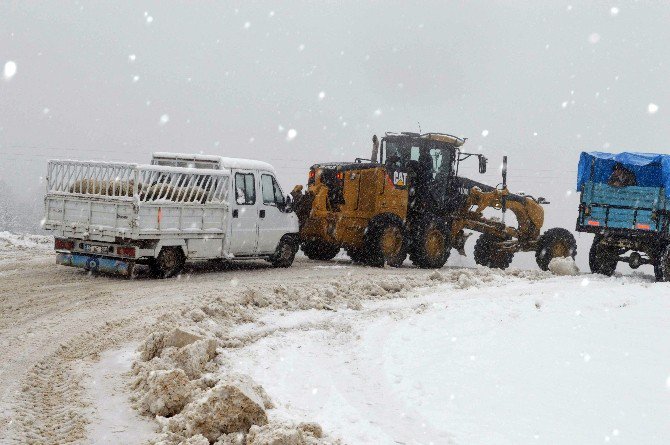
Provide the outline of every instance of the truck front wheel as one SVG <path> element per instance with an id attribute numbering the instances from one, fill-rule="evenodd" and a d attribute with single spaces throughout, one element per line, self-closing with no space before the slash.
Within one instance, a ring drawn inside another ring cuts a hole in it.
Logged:
<path id="1" fill-rule="evenodd" d="M 291 266 L 293 262 L 298 249 L 297 243 L 290 239 L 285 237 L 280 242 L 274 254 L 270 259 L 272 266 L 278 268 L 286 268 Z"/>
<path id="2" fill-rule="evenodd" d="M 152 275 L 161 278 L 169 278 L 179 274 L 184 266 L 185 258 L 182 249 L 179 247 L 163 247 L 157 257 L 149 264 Z"/>

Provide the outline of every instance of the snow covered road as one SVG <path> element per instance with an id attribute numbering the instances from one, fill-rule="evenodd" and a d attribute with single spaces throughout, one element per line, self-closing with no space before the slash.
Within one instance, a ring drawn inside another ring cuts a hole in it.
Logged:
<path id="1" fill-rule="evenodd" d="M 127 370 L 135 356 L 129 353 L 151 332 L 192 324 L 220 339 L 219 356 L 225 372 L 238 371 L 250 375 L 268 391 L 278 408 L 267 410 L 271 419 L 318 421 L 331 437 L 339 437 L 347 444 L 400 444 L 663 443 L 670 441 L 670 321 L 670 283 L 655 283 L 649 274 L 609 278 L 586 275 L 559 278 L 543 272 L 446 267 L 437 274 L 409 267 L 377 269 L 352 265 L 346 261 L 314 262 L 299 258 L 292 268 L 276 271 L 261 263 L 237 266 L 211 265 L 190 266 L 179 280 L 129 279 L 90 275 L 78 270 L 55 266 L 48 241 L 14 238 L 0 242 L 0 429 L 0 444 L 101 443 L 141 444 L 154 435 L 158 425 L 132 408 Z"/>
<path id="2" fill-rule="evenodd" d="M 316 314 L 271 315 L 262 320 L 264 328 L 281 327 L 276 333 L 229 356 L 239 371 L 252 375 L 282 406 L 283 416 L 317 420 L 328 431 L 345 438 L 347 443 L 388 444 L 521 444 L 666 443 L 670 437 L 670 377 L 669 332 L 670 286 L 638 278 L 604 278 L 589 276 L 549 279 L 531 283 L 514 278 L 500 279 L 486 286 L 454 291 L 450 283 L 416 298 L 365 303 L 363 311 L 347 311 L 320 317 Z"/>

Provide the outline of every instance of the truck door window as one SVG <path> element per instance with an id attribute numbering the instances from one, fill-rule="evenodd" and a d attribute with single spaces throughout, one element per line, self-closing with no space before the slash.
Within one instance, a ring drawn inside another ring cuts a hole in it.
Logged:
<path id="1" fill-rule="evenodd" d="M 254 179 L 254 175 L 251 173 L 235 173 L 236 203 L 240 205 L 251 205 L 255 204 L 256 196 Z"/>
<path id="2" fill-rule="evenodd" d="M 267 174 L 263 174 L 261 178 L 263 199 L 264 204 L 269 205 L 275 205 L 280 206 L 284 204 L 283 194 L 279 185 L 273 176 Z"/>

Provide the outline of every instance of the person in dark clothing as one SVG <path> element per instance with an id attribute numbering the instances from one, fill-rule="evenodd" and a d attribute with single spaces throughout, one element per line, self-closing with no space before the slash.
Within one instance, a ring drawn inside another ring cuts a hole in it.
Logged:
<path id="1" fill-rule="evenodd" d="M 622 187 L 633 186 L 637 185 L 636 175 L 630 170 L 626 168 L 620 163 L 617 162 L 614 166 L 613 171 L 608 181 L 608 185 L 615 187 Z"/>

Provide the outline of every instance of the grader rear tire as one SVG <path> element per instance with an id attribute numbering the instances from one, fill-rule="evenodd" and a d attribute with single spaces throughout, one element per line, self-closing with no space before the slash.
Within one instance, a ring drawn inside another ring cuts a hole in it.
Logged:
<path id="1" fill-rule="evenodd" d="M 494 236 L 484 233 L 476 241 L 474 249 L 474 259 L 477 264 L 491 268 L 505 269 L 508 268 L 512 261 L 514 253 L 501 250 L 498 245 L 503 240 Z"/>
<path id="2" fill-rule="evenodd" d="M 369 224 L 364 243 L 365 255 L 365 259 L 368 264 L 375 267 L 382 267 L 386 264 L 392 267 L 400 267 L 403 263 L 407 256 L 407 244 L 405 238 L 405 232 L 403 224 L 399 218 L 389 215 L 381 215 L 374 218 Z"/>
<path id="3" fill-rule="evenodd" d="M 428 216 L 419 222 L 416 231 L 412 248 L 412 253 L 410 257 L 414 265 L 420 268 L 437 269 L 442 268 L 449 258 L 451 247 L 450 233 L 447 224 L 440 218 L 432 216 Z"/>
<path id="4" fill-rule="evenodd" d="M 538 239 L 536 251 L 536 261 L 541 270 L 545 271 L 549 270 L 549 264 L 553 258 L 563 257 L 565 258 L 570 257 L 574 259 L 577 252 L 577 244 L 574 235 L 566 229 L 560 228 L 553 228 L 548 230 L 542 235 Z"/>
<path id="5" fill-rule="evenodd" d="M 312 260 L 321 260 L 325 261 L 333 259 L 339 252 L 340 246 L 321 241 L 306 241 L 302 243 L 301 248 L 305 255 Z"/>

